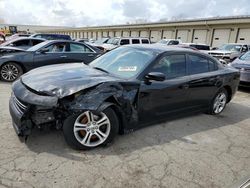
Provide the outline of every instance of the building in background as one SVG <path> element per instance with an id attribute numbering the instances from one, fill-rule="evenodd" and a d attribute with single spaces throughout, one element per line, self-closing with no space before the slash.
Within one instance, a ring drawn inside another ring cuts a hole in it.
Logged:
<path id="1" fill-rule="evenodd" d="M 186 43 L 200 43 L 209 45 L 212 47 L 217 47 L 225 43 L 245 43 L 250 44 L 250 16 L 237 16 L 233 17 L 219 17 L 204 19 L 200 19 L 172 21 L 164 22 L 131 24 L 125 25 L 98 26 L 92 27 L 66 28 L 55 28 L 39 30 L 39 32 L 55 33 L 62 34 L 67 34 L 74 38 L 90 38 L 97 39 L 103 37 L 112 37 L 116 36 L 131 37 L 149 37 L 152 42 L 156 42 L 162 39 L 179 39 Z"/>

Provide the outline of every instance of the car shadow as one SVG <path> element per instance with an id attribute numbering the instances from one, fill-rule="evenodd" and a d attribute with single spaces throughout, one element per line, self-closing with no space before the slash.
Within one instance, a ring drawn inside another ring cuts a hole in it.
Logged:
<path id="1" fill-rule="evenodd" d="M 88 151 L 79 151 L 71 149 L 65 142 L 62 131 L 52 130 L 46 130 L 42 131 L 35 129 L 34 130 L 26 143 L 27 147 L 32 151 L 37 153 L 41 153 L 45 152 L 73 160 L 81 161 L 93 155 L 98 155 L 102 156 L 109 155 L 119 155 L 128 154 L 134 151 L 153 146 L 169 143 L 174 140 L 178 140 L 190 144 L 198 144 L 184 137 L 197 133 L 230 125 L 236 124 L 249 118 L 249 115 L 250 107 L 237 103 L 231 102 L 222 114 L 217 116 L 213 116 L 200 113 L 192 114 L 182 114 L 181 116 L 166 120 L 155 125 L 146 127 L 125 135 L 118 135 L 113 143 L 108 146 L 96 148 Z"/>

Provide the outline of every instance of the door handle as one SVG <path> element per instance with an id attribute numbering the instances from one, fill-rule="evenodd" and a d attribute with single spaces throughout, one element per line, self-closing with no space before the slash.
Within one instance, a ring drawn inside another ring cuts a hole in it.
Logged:
<path id="1" fill-rule="evenodd" d="M 182 89 L 188 89 L 189 87 L 189 85 L 188 84 L 184 84 L 179 87 Z"/>
<path id="2" fill-rule="evenodd" d="M 95 55 L 93 54 L 89 54 L 88 57 L 93 57 Z"/>
<path id="3" fill-rule="evenodd" d="M 63 55 L 59 57 L 63 58 L 67 58 L 67 56 L 65 55 Z"/>

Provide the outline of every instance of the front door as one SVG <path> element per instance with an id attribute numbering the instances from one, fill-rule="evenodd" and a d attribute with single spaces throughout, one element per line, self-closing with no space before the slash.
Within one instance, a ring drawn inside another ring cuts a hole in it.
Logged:
<path id="1" fill-rule="evenodd" d="M 165 74 L 166 78 L 164 81 L 143 81 L 140 88 L 139 103 L 140 104 L 139 109 L 139 120 L 143 123 L 151 120 L 160 116 L 168 115 L 166 114 L 170 113 L 174 113 L 183 109 L 187 108 L 186 104 L 188 95 L 188 88 L 189 76 L 187 76 L 186 65 L 186 54 L 173 54 L 171 55 L 165 55 L 158 61 L 155 64 L 148 72 L 160 72 Z"/>
<path id="2" fill-rule="evenodd" d="M 34 64 L 33 62 L 34 68 L 42 66 L 55 64 L 66 63 L 67 61 L 67 55 L 65 52 L 67 47 L 67 43 L 63 42 L 56 42 L 45 47 L 43 48 L 47 49 L 47 52 L 42 52 L 43 49 L 38 50 L 34 55 Z"/>

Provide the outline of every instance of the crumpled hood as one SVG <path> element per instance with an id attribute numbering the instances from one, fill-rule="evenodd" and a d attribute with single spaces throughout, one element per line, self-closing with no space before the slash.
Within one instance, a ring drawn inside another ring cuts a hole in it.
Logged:
<path id="1" fill-rule="evenodd" d="M 97 85 L 104 82 L 113 81 L 118 80 L 118 78 L 110 76 L 106 73 L 92 68 L 82 63 L 73 63 L 69 64 L 65 64 L 46 66 L 33 70 L 27 73 L 21 77 L 21 81 L 25 86 L 42 94 L 54 96 L 61 98 L 68 96 L 77 92 Z"/>

